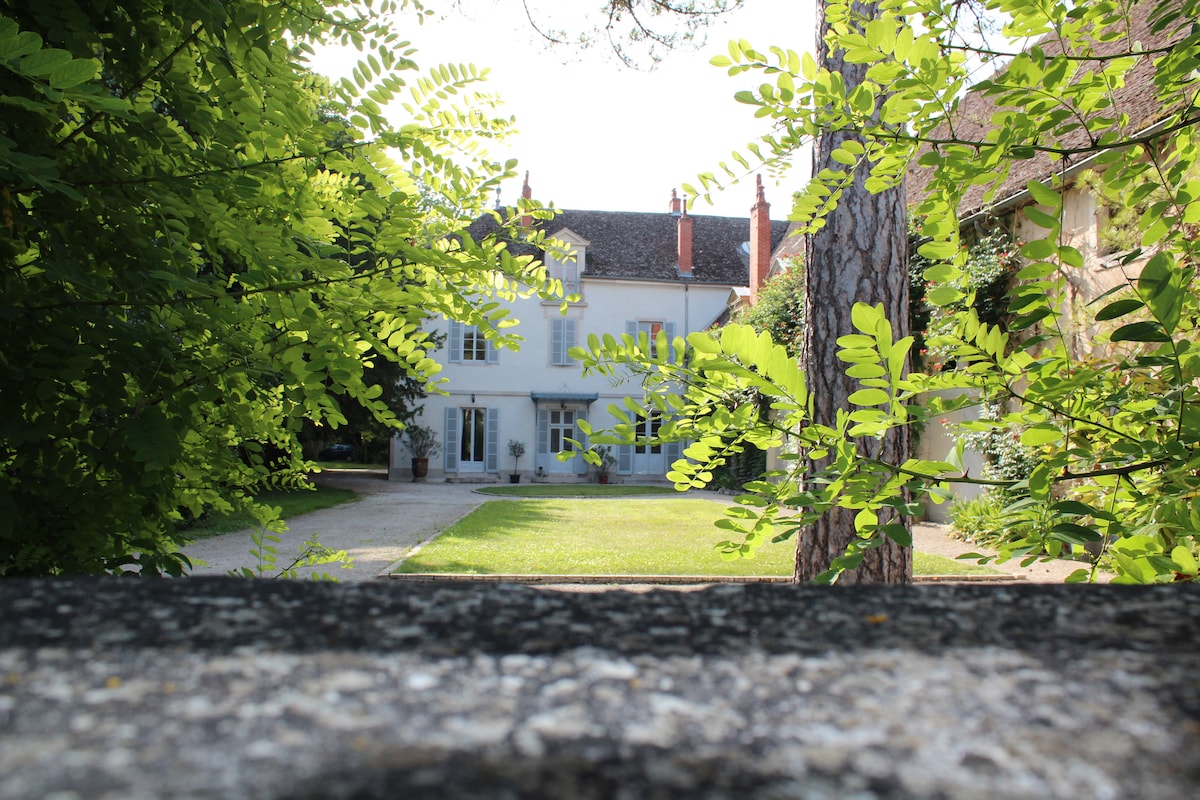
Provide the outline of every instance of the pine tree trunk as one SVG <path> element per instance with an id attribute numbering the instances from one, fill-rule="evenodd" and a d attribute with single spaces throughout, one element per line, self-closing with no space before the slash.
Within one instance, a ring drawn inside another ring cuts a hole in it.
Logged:
<path id="1" fill-rule="evenodd" d="M 802 361 L 812 399 L 814 423 L 834 426 L 838 409 L 851 410 L 847 397 L 860 386 L 845 374 L 846 364 L 836 359 L 837 338 L 854 332 L 850 314 L 853 303 L 883 304 L 897 340 L 908 334 L 908 301 L 906 215 L 903 186 L 874 195 L 864 190 L 865 165 L 826 219 L 825 226 L 806 241 L 806 295 Z M 798 536 L 794 580 L 805 583 L 825 571 L 853 539 L 855 511 L 835 508 Z M 881 548 L 868 551 L 862 565 L 839 578 L 840 583 L 904 583 L 912 580 L 911 550 L 887 539 Z M 824 20 L 824 4 L 819 2 L 818 62 L 823 66 L 842 75 L 848 91 L 861 82 L 866 66 L 844 62 L 839 52 L 829 53 L 822 42 L 828 25 Z M 908 438 L 903 428 L 891 431 L 884 440 L 858 440 L 859 452 L 892 464 L 900 464 L 908 457 Z M 841 168 L 829 155 L 854 133 L 835 132 L 820 136 L 814 151 L 814 175 L 827 168 Z M 856 3 L 854 10 L 870 17 L 877 17 L 877 5 Z"/>

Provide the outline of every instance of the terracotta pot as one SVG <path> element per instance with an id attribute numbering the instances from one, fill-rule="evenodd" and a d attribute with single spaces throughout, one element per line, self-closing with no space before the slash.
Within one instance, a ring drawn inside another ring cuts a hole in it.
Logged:
<path id="1" fill-rule="evenodd" d="M 608 484 L 609 480 L 609 475 L 603 474 L 598 476 L 598 480 L 600 484 Z"/>
<path id="2" fill-rule="evenodd" d="M 411 465 L 413 476 L 413 482 L 423 482 L 428 474 L 429 462 L 429 458 L 417 458 L 413 457 L 411 461 Z"/>

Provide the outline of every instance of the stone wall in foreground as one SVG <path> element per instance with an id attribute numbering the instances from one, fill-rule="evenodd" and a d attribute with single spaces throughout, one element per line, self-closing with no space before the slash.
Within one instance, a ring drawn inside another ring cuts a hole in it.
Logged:
<path id="1" fill-rule="evenodd" d="M 572 594 L 511 585 L 366 584 L 346 585 L 205 579 L 166 580 L 63 579 L 0 582 L 0 796 L 4 798 L 689 798 L 1182 798 L 1200 793 L 1200 591 L 1193 587 L 937 586 L 824 589 L 781 586 L 723 586 L 695 592 Z"/>

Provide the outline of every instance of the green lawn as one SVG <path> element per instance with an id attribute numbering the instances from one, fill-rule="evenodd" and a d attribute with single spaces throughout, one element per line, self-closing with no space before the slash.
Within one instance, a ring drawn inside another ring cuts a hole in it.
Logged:
<path id="1" fill-rule="evenodd" d="M 670 486 L 581 484 L 514 484 L 481 488 L 477 491 L 482 494 L 511 497 L 531 497 L 538 498 L 623 497 L 643 495 L 678 495 L 677 490 Z"/>
<path id="2" fill-rule="evenodd" d="M 284 519 L 331 507 L 354 500 L 358 497 L 357 493 L 349 490 L 324 487 L 317 487 L 313 490 L 272 491 L 263 493 L 259 498 L 264 504 L 280 507 Z M 213 514 L 179 533 L 182 539 L 195 540 L 245 530 L 256 523 L 248 513 L 227 514 Z"/>
<path id="3" fill-rule="evenodd" d="M 472 512 L 400 565 L 398 573 L 634 575 L 779 576 L 789 576 L 793 573 L 794 547 L 789 543 L 762 546 L 754 559 L 722 560 L 713 548 L 725 535 L 712 524 L 722 517 L 723 505 L 715 501 L 677 498 L 608 502 L 601 500 L 506 500 L 489 502 Z M 989 571 L 925 554 L 918 561 L 918 574 L 959 574 Z"/>
<path id="4" fill-rule="evenodd" d="M 383 463 L 362 463 L 346 461 L 317 461 L 313 462 L 323 470 L 387 470 L 387 464 Z"/>

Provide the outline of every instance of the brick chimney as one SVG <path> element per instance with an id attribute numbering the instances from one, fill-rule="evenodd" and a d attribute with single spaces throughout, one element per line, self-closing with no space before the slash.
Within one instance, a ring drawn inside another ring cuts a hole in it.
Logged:
<path id="1" fill-rule="evenodd" d="M 693 232 L 693 219 L 687 214 L 686 203 L 684 203 L 677 224 L 677 238 L 678 270 L 680 277 L 689 278 L 693 276 Z"/>
<path id="2" fill-rule="evenodd" d="M 674 216 L 678 217 L 681 213 L 681 202 L 677 195 L 676 191 L 673 187 L 671 194 L 670 207 L 670 213 Z"/>
<path id="3" fill-rule="evenodd" d="M 529 182 L 529 172 L 526 171 L 522 190 L 521 194 L 521 198 L 525 200 L 531 200 L 532 196 L 532 191 Z M 532 228 L 533 218 L 528 214 L 521 215 L 521 227 L 527 229 Z"/>
<path id="4" fill-rule="evenodd" d="M 766 281 L 769 274 L 771 259 L 771 227 L 769 215 L 770 206 L 765 199 L 761 176 L 756 176 L 757 192 L 756 201 L 751 210 L 750 221 L 749 282 L 750 294 L 749 301 L 752 306 L 756 302 L 758 290 Z"/>

